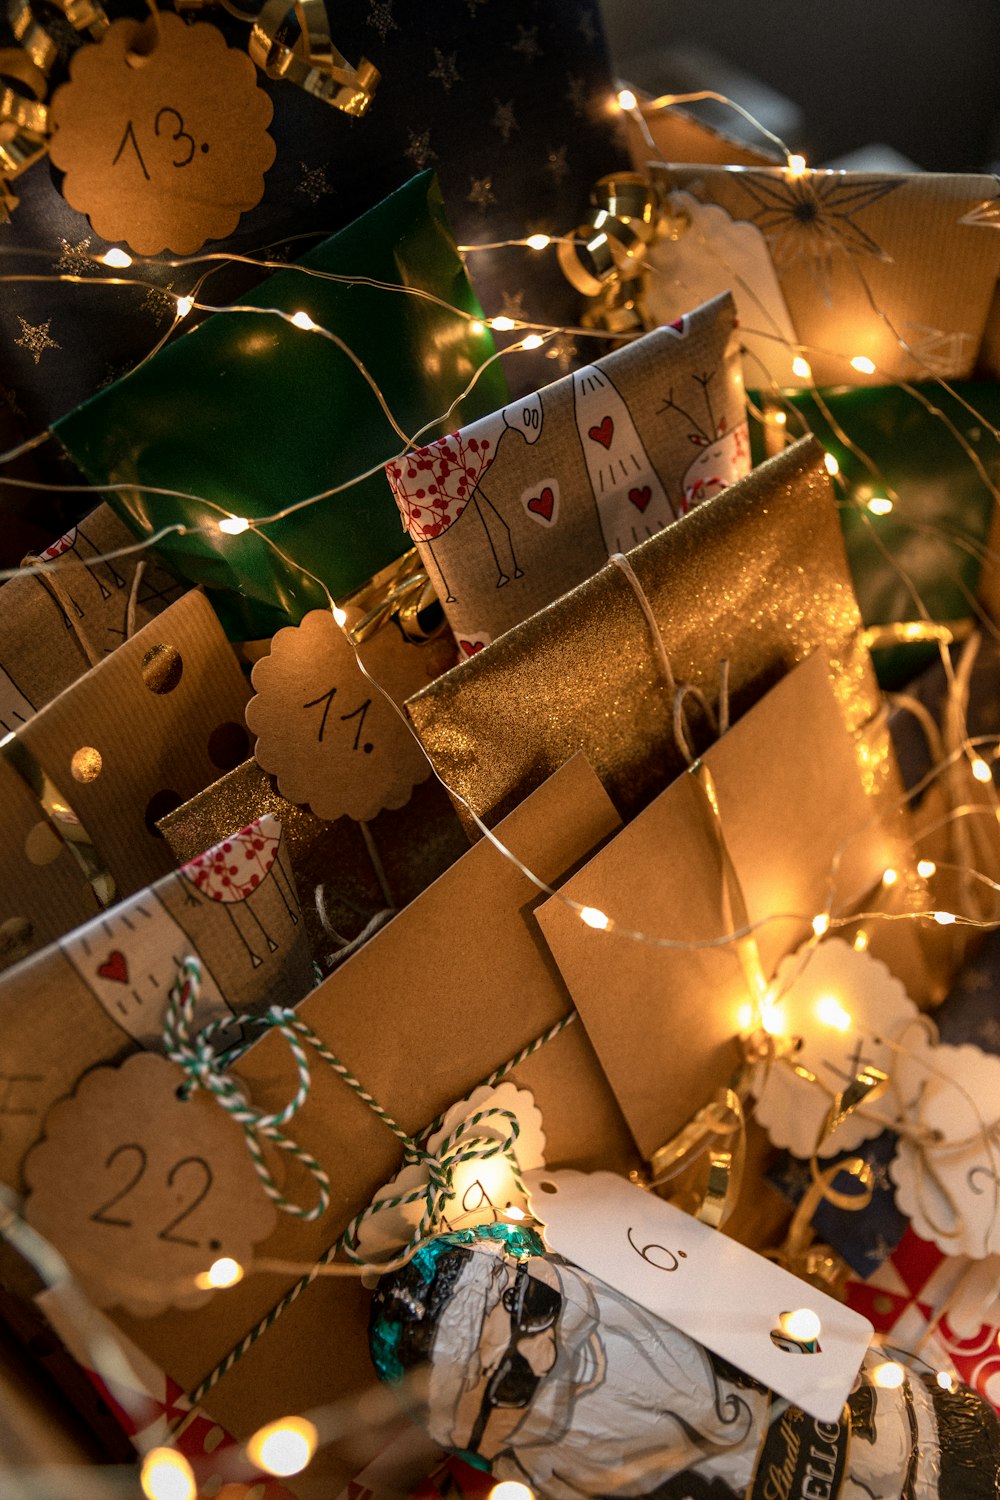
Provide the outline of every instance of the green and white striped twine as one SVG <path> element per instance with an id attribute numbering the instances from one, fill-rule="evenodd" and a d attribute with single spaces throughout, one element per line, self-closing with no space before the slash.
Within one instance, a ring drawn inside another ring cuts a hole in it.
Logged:
<path id="1" fill-rule="evenodd" d="M 307 1047 L 328 1065 L 394 1134 L 403 1146 L 403 1167 L 421 1162 L 427 1169 L 428 1181 L 404 1194 L 377 1199 L 354 1218 L 345 1231 L 187 1397 L 192 1407 L 198 1404 L 341 1252 L 359 1268 L 377 1273 L 386 1267 L 364 1262 L 357 1249 L 361 1229 L 371 1215 L 423 1201 L 424 1208 L 416 1228 L 392 1264 L 405 1260 L 442 1222 L 444 1207 L 452 1196 L 455 1170 L 461 1163 L 504 1155 L 519 1191 L 525 1191 L 514 1148 L 521 1127 L 512 1111 L 490 1106 L 464 1119 L 432 1155 L 422 1144 L 441 1127 L 444 1115 L 440 1115 L 415 1138 L 407 1134 L 311 1028 L 288 1008 L 273 1006 L 265 1015 L 241 1017 L 242 1024 L 260 1032 L 276 1030 L 287 1040 L 298 1072 L 298 1086 L 287 1106 L 270 1115 L 250 1105 L 237 1080 L 226 1071 L 251 1043 L 219 1052 L 211 1045 L 233 1022 L 226 1016 L 195 1030 L 194 1019 L 200 994 L 202 967 L 197 957 L 189 956 L 181 965 L 168 1002 L 164 1023 L 165 1054 L 186 1073 L 185 1091 L 201 1088 L 209 1092 L 242 1128 L 254 1168 L 268 1197 L 281 1211 L 308 1222 L 320 1218 L 330 1204 L 330 1180 L 322 1166 L 287 1135 L 283 1129 L 307 1101 L 311 1079 Z M 264 1141 L 293 1157 L 313 1177 L 317 1187 L 317 1202 L 307 1209 L 285 1197 L 276 1186 L 264 1154 Z M 492 1087 L 578 1018 L 573 1010 L 473 1087 Z M 468 1135 L 479 1125 L 503 1128 L 503 1135 Z"/>

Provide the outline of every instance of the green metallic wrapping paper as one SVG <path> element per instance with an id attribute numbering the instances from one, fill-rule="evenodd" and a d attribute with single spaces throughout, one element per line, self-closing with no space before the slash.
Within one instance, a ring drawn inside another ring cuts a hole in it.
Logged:
<path id="1" fill-rule="evenodd" d="M 840 515 L 850 569 L 865 625 L 873 625 L 919 619 L 918 597 L 932 620 L 951 621 L 973 616 L 996 503 L 990 488 L 1000 470 L 1000 442 L 991 430 L 1000 427 L 1000 384 L 958 383 L 949 390 L 932 381 L 912 386 L 864 387 L 782 392 L 780 400 L 764 392 L 752 396 L 751 406 L 785 414 L 785 423 L 750 421 L 753 458 L 758 463 L 785 435 L 810 430 L 839 463 Z M 899 688 L 939 656 L 936 645 L 894 646 L 874 653 L 879 680 L 886 689 Z M 866 503 L 875 495 L 894 499 L 891 513 L 871 514 Z"/>
<path id="2" fill-rule="evenodd" d="M 731 718 L 741 715 L 796 663 L 820 648 L 828 654 L 834 691 L 847 728 L 856 737 L 865 786 L 873 793 L 899 788 L 883 724 L 874 723 L 881 701 L 853 590 L 821 446 L 808 438 L 768 461 L 628 555 L 653 610 L 678 684 L 695 683 L 713 705 L 718 702 L 719 659 L 729 659 Z M 407 710 L 432 761 L 448 786 L 490 824 L 504 815 L 578 750 L 584 751 L 623 817 L 630 818 L 686 766 L 673 735 L 673 698 L 664 681 L 641 607 L 624 575 L 610 563 L 595 576 L 408 699 Z M 702 725 L 701 749 L 711 737 Z"/>
<path id="3" fill-rule="evenodd" d="M 233 537 L 218 532 L 220 513 L 262 518 L 382 464 L 404 448 L 363 376 L 334 342 L 283 320 L 253 313 L 217 314 L 157 354 L 148 363 L 54 424 L 59 439 L 92 483 L 136 485 L 107 498 L 137 534 L 147 537 L 169 524 L 206 529 L 165 537 L 156 548 L 174 572 L 206 587 L 232 639 L 266 636 L 328 602 L 322 583 L 340 599 L 401 555 L 409 545 L 383 472 L 266 528 L 284 557 L 252 530 Z M 292 269 L 273 275 L 243 299 L 248 306 L 306 312 L 315 324 L 332 329 L 363 361 L 402 430 L 411 435 L 449 411 L 424 437 L 434 436 L 502 407 L 509 397 L 498 362 L 487 367 L 468 396 L 448 411 L 494 348 L 481 313 L 455 246 L 434 174 L 424 172 L 299 262 L 326 275 L 362 276 L 428 292 L 431 298 L 305 276 Z M 144 492 L 142 485 L 173 489 L 212 501 L 214 505 Z"/>

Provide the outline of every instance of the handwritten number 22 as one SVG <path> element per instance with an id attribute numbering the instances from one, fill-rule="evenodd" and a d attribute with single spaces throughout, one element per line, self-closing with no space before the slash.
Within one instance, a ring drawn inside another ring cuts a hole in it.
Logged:
<path id="1" fill-rule="evenodd" d="M 110 1168 L 117 1159 L 128 1154 L 136 1156 L 137 1167 L 124 1185 L 89 1215 L 92 1221 L 103 1225 L 128 1229 L 133 1228 L 135 1220 L 108 1212 L 123 1202 L 138 1184 L 147 1170 L 148 1158 L 145 1148 L 135 1143 L 126 1143 L 114 1149 L 106 1159 L 105 1167 Z M 196 1167 L 202 1180 L 199 1189 L 189 1203 L 157 1232 L 157 1238 L 168 1242 L 196 1247 L 200 1242 L 174 1232 L 183 1221 L 190 1217 L 205 1199 L 213 1183 L 212 1171 L 202 1157 L 190 1156 L 180 1160 L 173 1165 L 166 1179 L 167 1188 L 172 1189 L 182 1169 Z"/>
<path id="2" fill-rule="evenodd" d="M 184 120 L 182 115 L 172 107 L 166 106 L 159 109 L 154 119 L 154 134 L 158 137 L 166 133 L 167 127 L 165 123 L 171 116 L 176 125 L 176 129 L 166 137 L 170 142 L 186 143 L 186 153 L 172 160 L 172 165 L 176 168 L 183 168 L 190 164 L 194 157 L 196 145 L 194 137 L 184 129 Z M 127 123 L 112 164 L 116 166 L 130 143 L 146 181 L 150 181 L 151 177 L 143 157 L 131 118 Z M 208 146 L 203 144 L 202 150 L 207 152 Z"/>

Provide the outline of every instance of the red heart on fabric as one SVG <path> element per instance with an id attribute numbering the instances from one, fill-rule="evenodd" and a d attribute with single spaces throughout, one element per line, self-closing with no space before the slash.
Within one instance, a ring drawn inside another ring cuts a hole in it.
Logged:
<path id="1" fill-rule="evenodd" d="M 464 639 L 460 639 L 459 644 L 465 655 L 470 657 L 476 654 L 483 649 L 484 642 L 472 642 Z"/>
<path id="2" fill-rule="evenodd" d="M 606 415 L 599 425 L 591 426 L 588 431 L 588 436 L 593 440 L 601 444 L 605 449 L 609 449 L 613 439 L 614 425 L 611 415 Z"/>
<path id="3" fill-rule="evenodd" d="M 640 489 L 635 487 L 628 492 L 628 499 L 641 513 L 645 511 L 649 504 L 651 499 L 651 486 L 645 486 Z"/>
<path id="4" fill-rule="evenodd" d="M 129 978 L 127 962 L 121 951 L 113 950 L 108 957 L 98 968 L 98 976 L 105 979 L 124 984 L 128 983 Z"/>
<path id="5" fill-rule="evenodd" d="M 555 497 L 552 488 L 546 485 L 539 495 L 529 499 L 527 503 L 529 511 L 544 518 L 547 522 L 551 521 L 554 509 Z"/>

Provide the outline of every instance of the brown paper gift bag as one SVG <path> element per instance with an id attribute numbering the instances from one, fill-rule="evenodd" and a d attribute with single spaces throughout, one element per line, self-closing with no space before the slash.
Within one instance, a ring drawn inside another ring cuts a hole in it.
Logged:
<path id="1" fill-rule="evenodd" d="M 0 929 L 6 924 L 8 962 L 36 950 L 117 898 L 134 893 L 173 867 L 172 853 L 156 827 L 156 820 L 243 758 L 249 745 L 242 719 L 249 692 L 234 654 L 204 596 L 192 590 L 38 712 L 0 747 L 0 784 L 14 788 L 18 840 L 6 846 L 0 865 Z"/>
<path id="2" fill-rule="evenodd" d="M 731 225 L 755 229 L 767 247 L 797 339 L 817 385 L 970 378 L 984 336 L 1000 268 L 995 179 L 982 175 L 914 174 L 896 176 L 817 170 L 794 174 L 784 167 L 659 164 L 648 165 L 655 183 L 722 211 Z M 761 310 L 739 300 L 741 324 L 756 331 L 761 329 Z M 670 315 L 669 276 L 660 277 L 661 316 Z M 872 373 L 859 372 L 850 362 L 859 357 L 871 362 Z M 750 385 L 766 382 L 748 371 Z"/>
<path id="3" fill-rule="evenodd" d="M 611 553 L 630 549 L 750 470 L 746 412 L 732 298 L 726 293 L 692 311 L 684 308 L 673 324 L 635 341 L 498 412 L 387 465 L 386 470 L 406 527 L 422 556 L 462 651 L 468 656 L 596 572 Z"/>
<path id="4" fill-rule="evenodd" d="M 851 583 L 834 500 L 819 444 L 805 438 L 634 551 L 629 558 L 659 625 L 677 683 L 695 683 L 713 704 L 717 703 L 720 659 L 730 662 L 729 697 L 734 720 L 796 664 L 821 646 L 827 653 L 837 702 L 871 791 L 897 786 L 884 727 L 871 724 L 882 706 Z M 591 579 L 410 699 L 406 707 L 444 783 L 480 817 L 491 822 L 505 813 L 578 749 L 584 751 L 624 818 L 631 817 L 685 767 L 673 730 L 673 704 L 639 600 L 618 567 L 610 563 Z"/>

